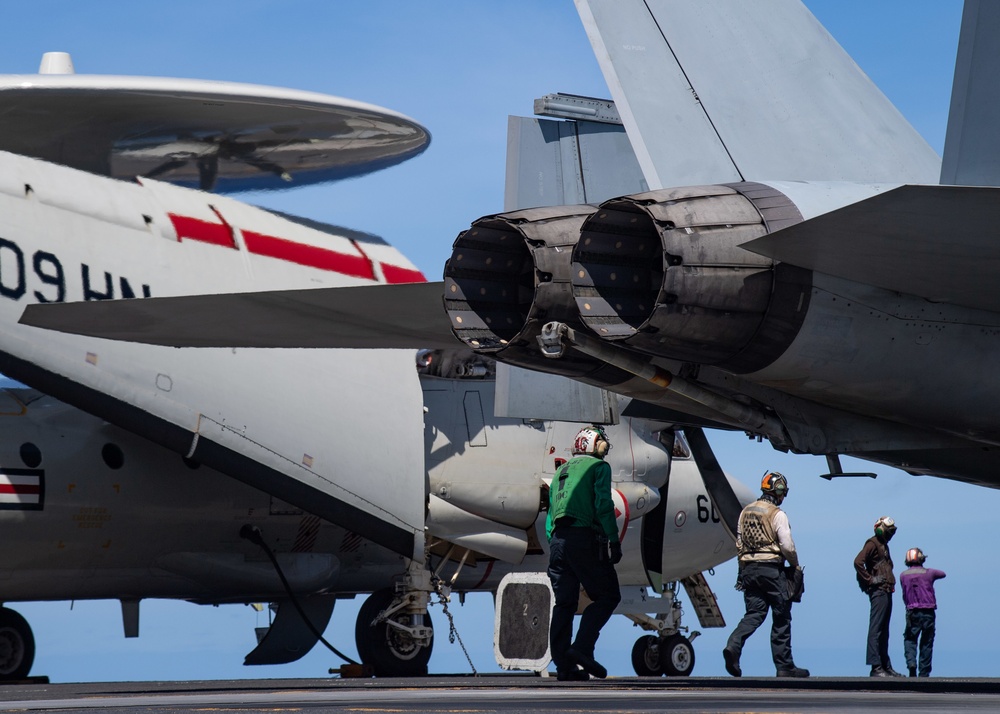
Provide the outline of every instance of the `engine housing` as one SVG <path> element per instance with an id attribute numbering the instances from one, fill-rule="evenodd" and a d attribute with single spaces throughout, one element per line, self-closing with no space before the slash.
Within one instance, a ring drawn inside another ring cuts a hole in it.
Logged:
<path id="1" fill-rule="evenodd" d="M 757 183 L 663 189 L 607 201 L 585 221 L 573 252 L 572 285 L 582 322 L 601 337 L 643 353 L 686 362 L 716 365 L 735 372 L 749 372 L 764 366 L 782 353 L 795 335 L 808 306 L 811 284 L 811 271 L 780 264 L 741 248 L 741 244 L 803 220 L 794 203 L 776 189 Z"/>

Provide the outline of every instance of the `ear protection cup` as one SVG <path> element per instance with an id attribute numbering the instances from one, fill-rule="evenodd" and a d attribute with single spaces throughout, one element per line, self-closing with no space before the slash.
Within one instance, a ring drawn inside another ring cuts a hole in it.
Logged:
<path id="1" fill-rule="evenodd" d="M 588 426 L 580 430 L 577 434 L 574 443 L 573 451 L 574 455 L 579 454 L 587 454 L 603 458 L 611 450 L 611 445 L 602 427 L 598 426 Z"/>
<path id="2" fill-rule="evenodd" d="M 763 493 L 771 494 L 779 498 L 784 498 L 788 492 L 788 486 L 787 479 L 781 474 L 777 472 L 766 472 L 763 477 L 761 483 L 761 489 Z"/>

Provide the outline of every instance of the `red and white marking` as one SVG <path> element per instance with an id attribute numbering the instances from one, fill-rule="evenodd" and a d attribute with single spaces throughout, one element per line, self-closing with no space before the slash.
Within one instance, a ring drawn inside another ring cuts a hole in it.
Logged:
<path id="1" fill-rule="evenodd" d="M 43 491 L 42 470 L 28 473 L 0 473 L 0 508 L 41 508 Z"/>

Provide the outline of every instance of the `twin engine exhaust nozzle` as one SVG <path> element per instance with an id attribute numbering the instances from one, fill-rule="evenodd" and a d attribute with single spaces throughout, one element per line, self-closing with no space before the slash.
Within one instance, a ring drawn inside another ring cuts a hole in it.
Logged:
<path id="1" fill-rule="evenodd" d="M 507 362 L 533 365 L 543 357 L 536 341 L 545 322 L 557 321 L 642 354 L 686 362 L 723 365 L 746 358 L 742 354 L 760 330 L 776 292 L 775 262 L 738 246 L 802 218 L 787 196 L 759 183 L 664 189 L 610 200 L 599 206 L 568 206 L 531 209 L 483 217 L 458 236 L 445 269 L 445 303 L 455 334 L 474 350 Z M 592 365 L 583 363 L 564 368 L 587 371 Z M 562 359 L 581 359 L 565 352 Z"/>

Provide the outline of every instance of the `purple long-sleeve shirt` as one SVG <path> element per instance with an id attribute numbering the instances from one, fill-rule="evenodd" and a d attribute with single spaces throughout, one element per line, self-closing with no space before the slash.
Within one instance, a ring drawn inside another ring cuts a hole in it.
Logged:
<path id="1" fill-rule="evenodd" d="M 946 577 L 946 573 L 942 571 L 918 566 L 909 568 L 901 573 L 899 578 L 903 593 L 903 598 L 906 609 L 936 609 L 936 601 L 934 589 L 934 581 Z"/>

